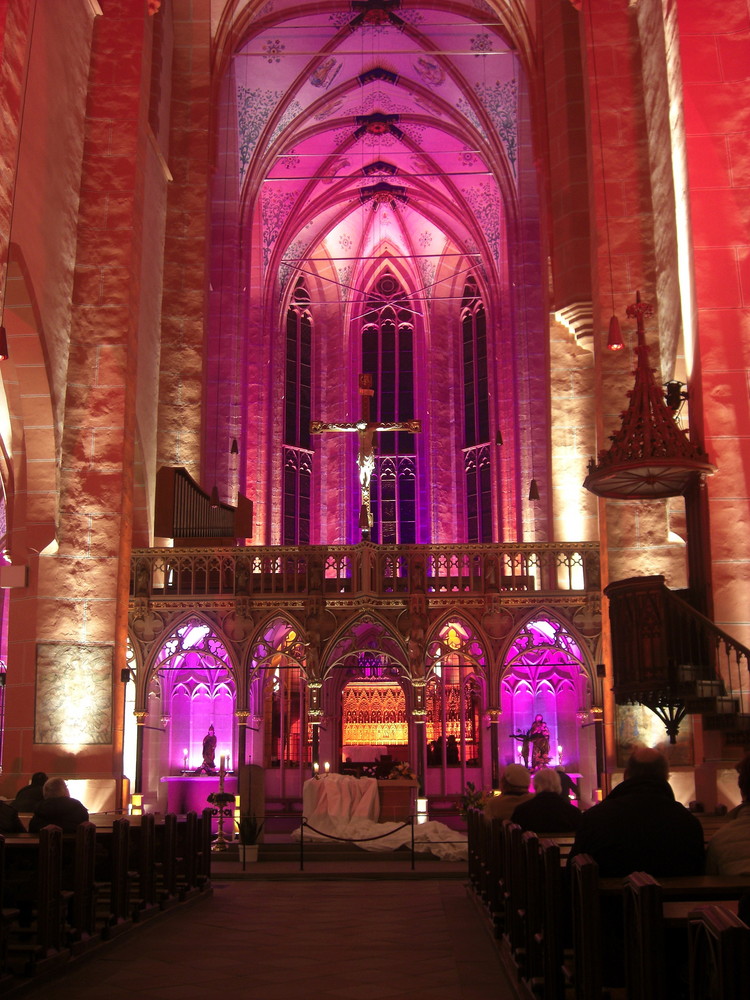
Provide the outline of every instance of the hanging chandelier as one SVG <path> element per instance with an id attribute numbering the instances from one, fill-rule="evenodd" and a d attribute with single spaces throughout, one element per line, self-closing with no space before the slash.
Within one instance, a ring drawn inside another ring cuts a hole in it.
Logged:
<path id="1" fill-rule="evenodd" d="M 618 432 L 611 436 L 612 443 L 608 450 L 601 451 L 597 461 L 591 459 L 583 486 L 595 495 L 609 499 L 660 499 L 683 495 L 693 482 L 716 471 L 704 450 L 689 439 L 687 432 L 680 429 L 649 364 L 648 349 L 645 339 L 644 320 L 653 314 L 653 306 L 642 301 L 638 292 L 636 302 L 628 307 L 627 316 L 636 320 L 637 332 L 635 383 L 629 394 L 630 400 L 628 408 L 622 415 L 622 424 Z"/>

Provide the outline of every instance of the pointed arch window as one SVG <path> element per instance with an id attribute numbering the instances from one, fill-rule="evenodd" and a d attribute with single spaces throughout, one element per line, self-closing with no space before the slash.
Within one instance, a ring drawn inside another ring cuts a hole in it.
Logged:
<path id="1" fill-rule="evenodd" d="M 255 644 L 251 658 L 253 674 L 250 685 L 250 711 L 263 719 L 263 738 L 262 749 L 264 766 L 281 770 L 283 785 L 287 781 L 286 770 L 291 769 L 297 777 L 289 779 L 294 783 L 299 782 L 299 765 L 311 762 L 311 734 L 307 719 L 308 707 L 308 691 L 304 679 L 302 665 L 305 659 L 306 648 L 296 630 L 282 619 L 271 622 L 262 639 Z"/>
<path id="2" fill-rule="evenodd" d="M 145 788 L 156 787 L 160 775 L 188 770 L 193 771 L 201 765 L 203 740 L 210 725 L 214 726 L 217 741 L 215 761 L 222 755 L 236 762 L 236 729 L 234 722 L 236 691 L 232 663 L 228 649 L 207 622 L 196 616 L 190 618 L 172 632 L 159 649 L 150 667 L 146 706 L 148 713 L 144 731 L 143 760 L 143 777 Z"/>
<path id="3" fill-rule="evenodd" d="M 484 305 L 475 279 L 470 278 L 465 285 L 461 309 L 464 421 L 464 453 L 467 541 L 472 542 L 492 542 L 492 493 L 490 452 L 487 331 Z"/>
<path id="4" fill-rule="evenodd" d="M 535 769 L 548 757 L 550 766 L 563 766 L 567 771 L 583 773 L 596 771 L 594 733 L 578 724 L 578 718 L 592 703 L 592 688 L 583 650 L 564 623 L 551 617 L 541 616 L 527 621 L 519 630 L 506 654 L 500 688 L 501 715 L 498 732 L 502 763 L 522 762 Z M 542 725 L 546 731 L 542 743 L 529 737 L 538 734 Z"/>
<path id="5" fill-rule="evenodd" d="M 414 419 L 414 312 L 400 284 L 393 275 L 387 273 L 378 280 L 367 300 L 362 335 L 362 371 L 373 376 L 375 393 L 372 403 L 371 418 L 379 421 L 392 422 Z M 414 435 L 404 431 L 382 432 L 378 435 L 376 467 L 371 482 L 371 499 L 374 523 L 372 538 L 382 544 L 413 544 L 417 539 L 417 470 Z"/>
<path id="6" fill-rule="evenodd" d="M 443 767 L 478 767 L 480 758 L 482 689 L 480 676 L 484 661 L 483 650 L 468 626 L 462 622 L 454 621 L 447 624 L 441 629 L 439 638 L 428 646 L 430 673 L 426 691 L 428 759 L 428 766 Z"/>
<path id="7" fill-rule="evenodd" d="M 284 413 L 282 542 L 288 545 L 304 545 L 310 542 L 310 507 L 312 464 L 310 434 L 312 350 L 312 318 L 310 308 L 310 298 L 303 279 L 298 280 L 287 312 L 286 323 L 286 355 Z"/>

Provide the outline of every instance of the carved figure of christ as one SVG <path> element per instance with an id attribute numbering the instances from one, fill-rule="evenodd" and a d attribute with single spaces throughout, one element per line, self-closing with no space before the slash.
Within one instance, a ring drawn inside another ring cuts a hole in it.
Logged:
<path id="1" fill-rule="evenodd" d="M 376 432 L 399 430 L 415 433 L 421 432 L 421 421 L 413 419 L 401 422 L 370 421 L 370 401 L 374 393 L 372 376 L 367 374 L 359 374 L 359 392 L 361 399 L 360 419 L 355 422 L 334 422 L 310 421 L 310 433 L 317 434 L 327 432 L 357 432 L 359 440 L 357 463 L 359 476 L 361 499 L 359 522 L 363 540 L 369 540 L 373 521 L 371 509 L 370 484 L 375 465 L 374 446 L 374 436 Z"/>

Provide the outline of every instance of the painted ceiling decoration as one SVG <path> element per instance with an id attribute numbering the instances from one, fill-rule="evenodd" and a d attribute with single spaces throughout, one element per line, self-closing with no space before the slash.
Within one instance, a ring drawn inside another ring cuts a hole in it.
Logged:
<path id="1" fill-rule="evenodd" d="M 346 301 L 366 260 L 385 255 L 400 261 L 426 299 L 440 292 L 433 287 L 441 256 L 452 254 L 475 266 L 478 275 L 502 266 L 508 229 L 516 215 L 519 93 L 525 89 L 519 58 L 497 13 L 486 2 L 414 4 L 399 0 L 358 0 L 314 6 L 274 0 L 246 21 L 232 60 L 230 89 L 236 133 L 226 148 L 236 150 L 240 195 L 256 228 L 265 273 L 276 273 L 281 294 L 292 276 L 305 274 L 307 260 L 328 263 L 313 269 L 338 286 L 341 301 Z"/>

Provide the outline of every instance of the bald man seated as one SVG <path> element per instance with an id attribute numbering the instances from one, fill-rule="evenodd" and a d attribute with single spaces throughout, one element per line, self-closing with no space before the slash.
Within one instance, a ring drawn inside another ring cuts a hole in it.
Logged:
<path id="1" fill-rule="evenodd" d="M 598 862 L 600 877 L 623 877 L 635 871 L 647 872 L 655 878 L 682 875 L 703 874 L 705 860 L 703 828 L 697 818 L 676 800 L 668 782 L 669 766 L 666 757 L 659 751 L 649 748 L 639 748 L 634 751 L 627 764 L 623 781 L 613 789 L 604 801 L 585 812 L 581 818 L 571 855 L 588 853 Z"/>

